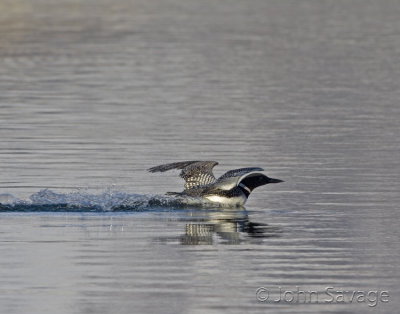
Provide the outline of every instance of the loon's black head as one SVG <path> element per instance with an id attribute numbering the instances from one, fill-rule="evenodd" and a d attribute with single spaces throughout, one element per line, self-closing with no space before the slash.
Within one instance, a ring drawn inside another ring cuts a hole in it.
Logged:
<path id="1" fill-rule="evenodd" d="M 284 182 L 283 180 L 271 178 L 263 174 L 259 173 L 254 173 L 249 175 L 242 179 L 238 185 L 239 189 L 240 187 L 246 195 L 248 197 L 253 190 L 258 187 L 264 185 L 271 183 L 277 183 Z"/>

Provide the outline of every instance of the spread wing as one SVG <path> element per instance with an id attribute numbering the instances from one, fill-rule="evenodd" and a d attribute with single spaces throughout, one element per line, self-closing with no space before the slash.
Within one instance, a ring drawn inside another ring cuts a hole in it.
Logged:
<path id="1" fill-rule="evenodd" d="M 231 170 L 227 172 L 216 180 L 215 185 L 215 186 L 226 190 L 231 189 L 235 187 L 239 184 L 241 178 L 246 175 L 252 172 L 261 171 L 265 170 L 259 167 L 249 167 L 247 168 L 242 168 Z"/>
<path id="2" fill-rule="evenodd" d="M 179 162 L 167 164 L 162 165 L 150 168 L 148 171 L 153 172 L 164 172 L 173 169 L 182 169 L 180 175 L 185 181 L 185 190 L 199 187 L 207 185 L 215 182 L 216 180 L 213 174 L 212 169 L 219 163 L 215 161 L 182 161 L 184 162 Z"/>

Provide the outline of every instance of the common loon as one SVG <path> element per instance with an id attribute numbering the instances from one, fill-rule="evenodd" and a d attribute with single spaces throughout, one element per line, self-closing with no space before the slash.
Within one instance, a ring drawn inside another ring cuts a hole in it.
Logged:
<path id="1" fill-rule="evenodd" d="M 156 166 L 148 169 L 149 172 L 164 172 L 173 169 L 181 169 L 180 177 L 185 180 L 184 192 L 168 192 L 165 194 L 170 195 L 196 197 L 204 198 L 209 201 L 224 206 L 243 206 L 247 200 L 251 192 L 258 187 L 266 184 L 283 182 L 282 180 L 271 178 L 259 172 L 264 170 L 258 167 L 252 167 L 230 170 L 217 179 L 214 176 L 212 170 L 219 163 L 215 161 L 183 161 Z"/>

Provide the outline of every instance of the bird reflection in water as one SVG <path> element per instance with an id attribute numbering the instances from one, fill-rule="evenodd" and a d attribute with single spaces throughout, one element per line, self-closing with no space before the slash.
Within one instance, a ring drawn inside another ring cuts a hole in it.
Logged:
<path id="1" fill-rule="evenodd" d="M 251 222 L 249 218 L 246 210 L 239 210 L 206 211 L 202 217 L 196 221 L 187 223 L 185 227 L 185 232 L 180 238 L 180 243 L 183 245 L 209 245 L 218 243 L 225 244 L 239 244 L 245 242 L 261 242 L 262 239 L 279 237 L 282 232 L 280 228 L 268 225 L 269 224 Z"/>

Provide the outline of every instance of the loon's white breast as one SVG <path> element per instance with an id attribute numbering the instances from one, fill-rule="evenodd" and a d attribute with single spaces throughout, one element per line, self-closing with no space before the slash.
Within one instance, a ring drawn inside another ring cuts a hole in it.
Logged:
<path id="1" fill-rule="evenodd" d="M 235 206 L 243 206 L 247 200 L 247 198 L 244 193 L 239 194 L 241 195 L 229 197 L 217 195 L 207 195 L 203 197 L 212 202 L 222 204 L 226 206 L 234 207 Z"/>

